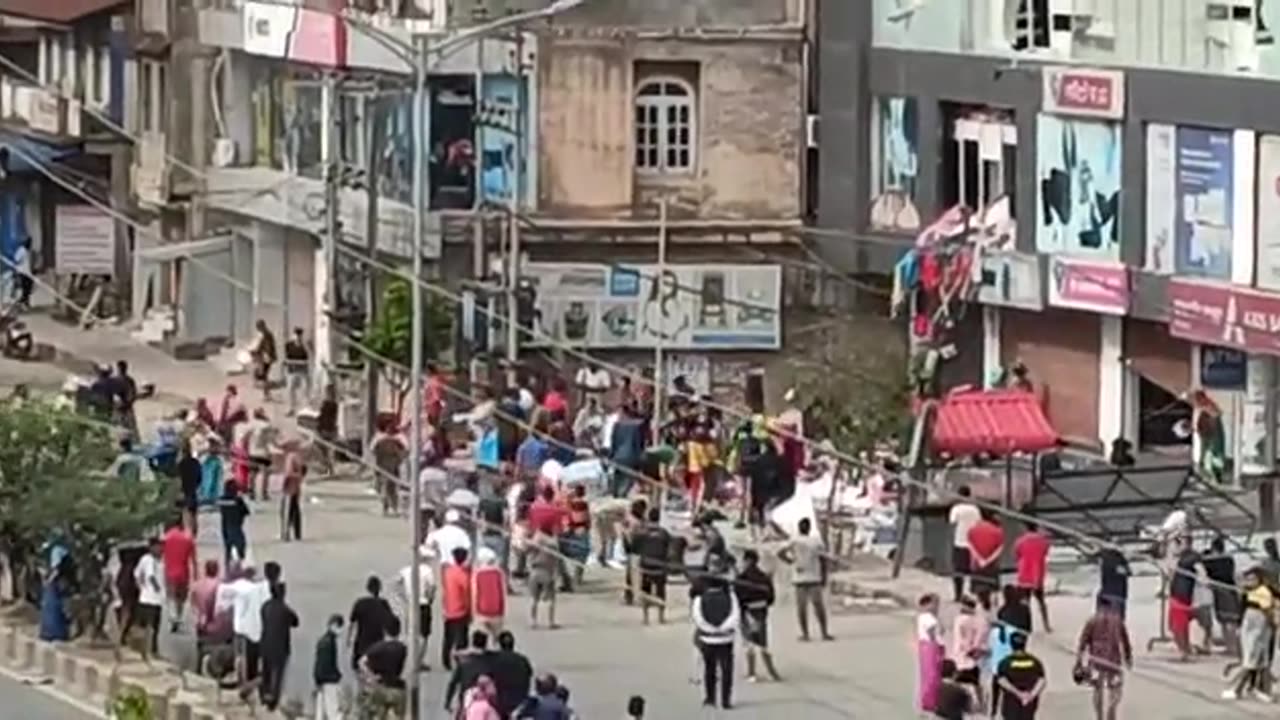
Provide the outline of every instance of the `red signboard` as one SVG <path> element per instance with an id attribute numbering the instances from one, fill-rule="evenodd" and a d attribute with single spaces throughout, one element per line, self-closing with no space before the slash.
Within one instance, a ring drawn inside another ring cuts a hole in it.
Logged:
<path id="1" fill-rule="evenodd" d="M 1073 67 L 1057 67 L 1049 66 L 1042 69 L 1044 85 L 1043 92 L 1043 107 L 1046 112 L 1054 114 L 1075 115 L 1119 119 L 1124 117 L 1124 75 L 1120 71 Z"/>
<path id="2" fill-rule="evenodd" d="M 1280 296 L 1230 286 L 1174 279 L 1169 285 L 1170 318 L 1169 325 L 1171 334 L 1202 343 L 1236 348 L 1259 353 L 1280 355 Z"/>

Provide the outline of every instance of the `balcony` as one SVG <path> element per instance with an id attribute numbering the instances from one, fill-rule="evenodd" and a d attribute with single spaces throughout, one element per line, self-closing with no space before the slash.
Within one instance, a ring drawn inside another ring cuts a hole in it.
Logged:
<path id="1" fill-rule="evenodd" d="M 80 101 L 63 99 L 55 91 L 20 82 L 4 75 L 0 80 L 0 121 L 26 126 L 29 130 L 51 136 L 66 138 L 82 138 L 82 107 Z"/>
<path id="2" fill-rule="evenodd" d="M 198 36 L 202 44 L 315 65 L 344 67 L 402 74 L 407 74 L 410 69 L 396 51 L 386 46 L 408 46 L 416 36 L 443 31 L 444 21 L 431 17 L 400 17 L 384 11 L 347 10 L 350 21 L 319 10 L 246 0 L 212 0 L 198 14 Z M 252 31 L 253 37 L 246 37 L 246 30 Z"/>
<path id="3" fill-rule="evenodd" d="M 137 7 L 137 27 L 142 35 L 154 35 L 166 38 L 170 37 L 172 33 L 171 21 L 172 17 L 171 6 L 172 0 L 138 0 Z"/>
<path id="4" fill-rule="evenodd" d="M 1104 65 L 1178 69 L 1192 72 L 1280 77 L 1280 51 L 1272 32 L 1280 23 L 1280 3 L 1245 0 L 873 0 L 873 41 L 877 46 L 943 52 L 965 53 Z"/>

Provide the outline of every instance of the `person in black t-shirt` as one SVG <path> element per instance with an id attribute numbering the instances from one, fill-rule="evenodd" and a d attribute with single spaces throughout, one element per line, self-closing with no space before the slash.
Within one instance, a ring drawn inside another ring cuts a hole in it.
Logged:
<path id="1" fill-rule="evenodd" d="M 939 689 L 937 701 L 934 711 L 935 717 L 945 720 L 964 720 L 967 714 L 975 710 L 973 697 L 965 685 L 958 683 L 955 679 L 957 668 L 953 660 L 948 659 L 943 661 L 941 669 L 942 683 Z"/>
<path id="2" fill-rule="evenodd" d="M 1039 699 L 1047 684 L 1047 679 L 1044 667 L 1040 660 L 1026 651 L 1027 636 L 1021 633 L 1012 633 L 1009 638 L 1012 653 L 999 664 L 996 673 L 997 682 L 1001 690 L 1001 705 L 1000 710 L 1002 720 L 1035 720 Z"/>
<path id="3" fill-rule="evenodd" d="M 371 646 L 358 665 L 361 672 L 361 684 L 358 700 L 358 717 L 405 717 L 407 699 L 403 675 L 408 655 L 408 649 L 399 638 L 401 624 L 393 615 L 386 627 L 387 637 Z"/>
<path id="4" fill-rule="evenodd" d="M 660 525 L 660 510 L 655 507 L 648 510 L 646 523 L 633 540 L 633 548 L 639 560 L 641 604 L 644 624 L 648 625 L 650 621 L 650 608 L 656 604 L 659 624 L 665 623 L 666 586 L 669 566 L 670 547 L 672 540 L 670 532 Z"/>
<path id="5" fill-rule="evenodd" d="M 376 576 L 369 576 L 366 585 L 367 595 L 358 599 L 353 605 L 350 615 L 348 629 L 348 642 L 350 646 L 353 668 L 359 669 L 361 657 L 389 634 L 393 625 L 398 627 L 399 623 L 387 601 L 380 596 L 382 587 L 380 579 Z"/>
<path id="6" fill-rule="evenodd" d="M 1100 580 L 1099 599 L 1099 608 L 1104 597 L 1111 603 L 1110 607 L 1118 611 L 1123 620 L 1127 604 L 1129 579 L 1132 575 L 1128 560 L 1120 550 L 1110 547 L 1103 547 L 1096 552 L 1095 556 L 1099 565 Z"/>
<path id="7" fill-rule="evenodd" d="M 1002 589 L 1003 602 L 997 613 L 997 622 L 1007 629 L 1020 630 L 1024 638 L 1032 632 L 1032 614 L 1025 595 L 1015 585 L 1007 585 Z"/>
<path id="8" fill-rule="evenodd" d="M 1204 561 L 1199 553 L 1187 546 L 1178 554 L 1172 576 L 1168 581 L 1167 616 L 1169 629 L 1182 660 L 1186 661 L 1191 657 L 1192 651 L 1190 636 L 1190 627 L 1194 614 L 1194 600 L 1197 577 L 1197 569 Z"/>

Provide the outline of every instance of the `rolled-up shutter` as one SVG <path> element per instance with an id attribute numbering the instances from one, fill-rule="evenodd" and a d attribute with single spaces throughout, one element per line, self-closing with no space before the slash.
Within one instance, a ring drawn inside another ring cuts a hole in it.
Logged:
<path id="1" fill-rule="evenodd" d="M 1142 377 L 1158 385 L 1171 394 L 1178 395 L 1192 386 L 1191 369 L 1191 345 L 1184 340 L 1170 336 L 1167 325 L 1128 318 L 1125 323 L 1123 346 L 1125 358 L 1129 360 L 1131 368 Z"/>

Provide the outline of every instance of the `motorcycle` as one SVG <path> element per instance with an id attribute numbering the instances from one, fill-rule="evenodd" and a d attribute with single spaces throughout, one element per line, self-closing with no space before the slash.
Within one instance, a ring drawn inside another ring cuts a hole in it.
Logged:
<path id="1" fill-rule="evenodd" d="M 15 305 L 8 305 L 0 314 L 0 351 L 6 357 L 25 360 L 34 357 L 35 345 L 33 336 L 30 330 L 20 318 Z"/>

